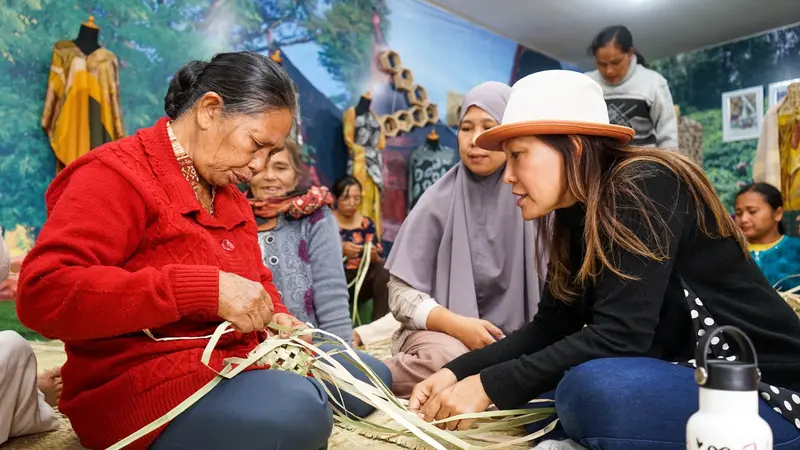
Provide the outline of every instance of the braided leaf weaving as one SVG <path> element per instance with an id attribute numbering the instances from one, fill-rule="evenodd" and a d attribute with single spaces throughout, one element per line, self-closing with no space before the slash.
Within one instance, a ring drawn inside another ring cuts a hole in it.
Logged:
<path id="1" fill-rule="evenodd" d="M 411 448 L 423 448 L 424 444 L 437 450 L 456 449 L 468 450 L 489 449 L 505 449 L 534 440 L 548 433 L 556 426 L 556 418 L 538 432 L 503 440 L 498 438 L 496 432 L 522 429 L 527 424 L 549 420 L 554 412 L 554 408 L 531 408 L 503 411 L 495 411 L 455 416 L 445 420 L 429 423 L 407 408 L 407 403 L 395 397 L 374 371 L 360 359 L 357 353 L 338 337 L 322 330 L 308 328 L 293 330 L 271 323 L 269 328 L 281 333 L 262 342 L 244 358 L 227 358 L 224 367 L 215 378 L 165 415 L 107 449 L 118 450 L 125 447 L 171 421 L 210 391 L 222 380 L 232 378 L 253 364 L 267 366 L 272 370 L 286 370 L 302 375 L 309 374 L 318 380 L 327 381 L 335 387 L 335 393 L 325 387 L 333 406 L 336 422 L 366 435 L 390 441 L 417 439 L 421 447 L 404 446 Z M 353 419 L 341 402 L 341 392 L 346 392 L 380 410 L 388 418 L 380 423 L 361 419 Z M 232 330 L 230 322 L 222 322 L 210 337 L 209 341 L 200 360 L 208 367 L 211 355 L 221 337 Z M 460 419 L 477 419 L 470 430 L 452 432 L 439 429 L 434 425 Z M 341 350 L 327 353 L 299 338 L 306 335 L 313 335 L 336 344 Z M 370 383 L 358 380 L 333 355 L 342 355 L 366 375 Z M 160 338 L 160 340 L 181 338 Z"/>
<path id="2" fill-rule="evenodd" d="M 348 289 L 354 285 L 355 285 L 353 299 L 352 322 L 357 325 L 363 325 L 358 310 L 358 301 L 360 294 L 361 288 L 368 272 L 371 261 L 371 251 L 373 247 L 372 242 L 366 242 L 362 250 L 363 255 L 357 270 L 356 276 L 348 285 Z"/>
<path id="3" fill-rule="evenodd" d="M 777 291 L 781 296 L 797 314 L 800 317 L 800 292 L 800 285 L 797 286 L 786 291 Z M 800 273 L 795 275 L 787 276 L 779 281 L 776 285 L 778 285 L 785 280 L 800 277 Z"/>

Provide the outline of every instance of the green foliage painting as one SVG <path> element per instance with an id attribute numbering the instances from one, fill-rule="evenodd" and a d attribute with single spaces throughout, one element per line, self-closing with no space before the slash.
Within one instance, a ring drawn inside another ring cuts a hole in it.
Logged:
<path id="1" fill-rule="evenodd" d="M 129 134 L 150 125 L 163 114 L 163 99 L 169 79 L 179 67 L 190 60 L 208 58 L 216 52 L 245 49 L 261 52 L 312 41 L 321 46 L 320 62 L 334 79 L 346 86 L 350 95 L 355 95 L 369 64 L 373 14 L 380 15 L 382 28 L 388 27 L 388 8 L 383 0 L 185 0 L 179 1 L 129 0 L 6 0 L 0 3 L 0 69 L 4 82 L 0 84 L 0 97 L 4 106 L 0 111 L 0 226 L 11 230 L 21 224 L 29 227 L 35 236 L 45 220 L 44 194 L 55 172 L 55 162 L 40 122 L 53 44 L 61 39 L 74 39 L 82 22 L 92 14 L 100 28 L 100 43 L 116 54 L 120 62 L 121 101 L 126 130 Z"/>
<path id="2" fill-rule="evenodd" d="M 703 127 L 704 169 L 715 186 L 725 205 L 732 207 L 735 194 L 741 186 L 752 181 L 752 164 L 758 140 L 724 142 L 722 135 L 721 95 L 725 92 L 762 85 L 764 87 L 766 104 L 767 84 L 800 77 L 800 25 L 777 30 L 758 36 L 707 49 L 683 54 L 653 63 L 652 68 L 666 77 L 669 82 L 674 101 L 680 106 L 683 114 L 701 123 Z"/>

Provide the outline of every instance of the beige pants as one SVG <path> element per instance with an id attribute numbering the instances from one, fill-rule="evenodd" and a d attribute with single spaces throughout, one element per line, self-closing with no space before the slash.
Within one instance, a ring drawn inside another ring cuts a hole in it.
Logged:
<path id="1" fill-rule="evenodd" d="M 439 370 L 446 364 L 461 355 L 469 351 L 467 347 L 458 340 L 444 333 L 429 331 L 416 331 L 408 335 L 399 352 L 386 362 L 392 374 L 393 381 L 392 390 L 399 398 L 408 398 L 412 393 L 414 386 Z"/>
<path id="2" fill-rule="evenodd" d="M 59 423 L 52 408 L 45 402 L 44 395 L 38 390 L 37 369 L 37 362 L 30 344 L 16 332 L 10 331 L 0 331 L 0 444 L 13 437 L 54 430 L 58 427 Z"/>

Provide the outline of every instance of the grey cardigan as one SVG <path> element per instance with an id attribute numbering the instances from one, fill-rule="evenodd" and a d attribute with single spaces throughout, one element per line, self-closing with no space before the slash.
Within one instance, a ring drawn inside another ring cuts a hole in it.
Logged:
<path id="1" fill-rule="evenodd" d="M 341 240 L 339 234 L 337 221 L 328 207 L 322 207 L 307 217 L 295 219 L 285 215 L 279 216 L 277 225 L 274 229 L 257 233 L 264 264 L 273 272 L 273 282 L 281 295 L 282 301 L 291 313 L 300 320 L 338 336 L 350 345 L 352 338 L 353 330 L 349 312 L 349 294 L 342 261 Z"/>

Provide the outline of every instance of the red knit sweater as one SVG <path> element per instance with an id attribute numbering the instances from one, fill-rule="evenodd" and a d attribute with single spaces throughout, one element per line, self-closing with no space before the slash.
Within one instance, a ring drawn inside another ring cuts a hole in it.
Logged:
<path id="1" fill-rule="evenodd" d="M 218 324 L 218 273 L 221 269 L 262 283 L 273 300 L 276 312 L 287 312 L 272 282 L 272 276 L 262 263 L 251 206 L 234 185 L 217 188 L 215 217 L 202 209 L 190 186 L 181 173 L 167 135 L 165 118 L 153 127 L 139 131 L 136 135 L 105 145 L 74 162 L 56 177 L 46 194 L 48 217 L 35 246 L 22 264 L 17 311 L 22 323 L 48 337 L 64 340 L 68 359 L 62 370 L 63 388 L 59 408 L 70 420 L 83 445 L 92 449 L 106 448 L 166 413 L 216 375 L 199 361 L 207 340 L 152 341 L 141 330 L 150 329 L 156 337 L 210 335 Z M 265 335 L 257 333 L 228 333 L 221 340 L 212 358 L 212 367 L 219 370 L 225 357 L 246 355 Z M 128 448 L 146 448 L 159 434 L 155 431 Z"/>

